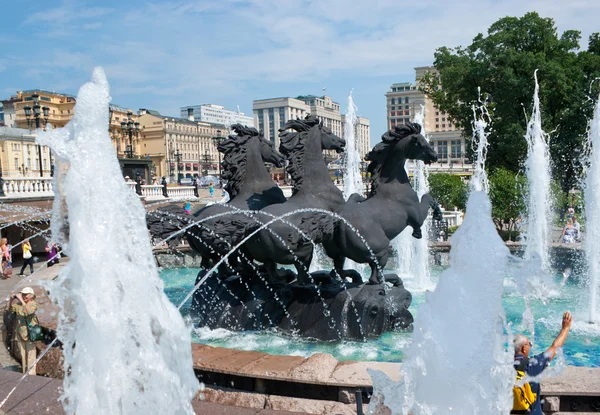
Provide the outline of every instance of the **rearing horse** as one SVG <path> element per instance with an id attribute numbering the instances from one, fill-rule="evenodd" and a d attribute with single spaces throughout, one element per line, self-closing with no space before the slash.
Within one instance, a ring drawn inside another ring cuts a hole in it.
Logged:
<path id="1" fill-rule="evenodd" d="M 323 157 L 323 150 L 343 151 L 346 141 L 335 135 L 314 116 L 309 116 L 303 120 L 289 120 L 281 130 L 280 152 L 285 155 L 289 162 L 287 170 L 291 175 L 293 183 L 293 194 L 285 203 L 266 207 L 256 215 L 256 221 L 266 223 L 275 217 L 303 208 L 315 208 L 333 211 L 344 204 L 342 192 L 333 184 Z M 294 264 L 297 270 L 299 283 L 309 283 L 308 269 L 313 256 L 313 244 L 285 221 L 296 226 L 313 239 L 317 239 L 313 231 L 308 229 L 315 214 L 310 212 L 293 214 L 284 218 L 285 222 L 277 221 L 269 225 L 270 230 L 264 229 L 259 232 L 244 245 L 251 257 L 264 264 L 269 276 L 274 282 L 277 278 L 276 264 Z M 248 224 L 247 233 L 256 229 L 261 223 L 252 222 Z M 284 132 L 290 128 L 295 132 Z M 270 215 L 261 215 L 264 211 Z"/>
<path id="2" fill-rule="evenodd" d="M 333 235 L 325 239 L 323 243 L 327 255 L 333 259 L 336 272 L 342 277 L 345 258 L 349 258 L 358 263 L 368 263 L 371 268 L 370 284 L 376 284 L 383 280 L 381 273 L 388 260 L 389 242 L 408 226 L 413 227 L 413 237 L 422 238 L 420 229 L 427 216 L 429 207 L 433 204 L 433 198 L 428 194 L 423 195 L 420 202 L 416 192 L 412 188 L 405 167 L 405 160 L 410 159 L 421 160 L 428 164 L 437 161 L 437 155 L 424 137 L 420 134 L 421 128 L 419 124 L 409 124 L 395 127 L 382 136 L 382 141 L 367 154 L 366 159 L 371 161 L 368 169 L 372 176 L 372 188 L 368 198 L 358 201 L 352 198 L 335 212 L 359 231 L 360 237 L 343 220 L 337 220 L 333 229 Z"/>
<path id="3" fill-rule="evenodd" d="M 263 138 L 255 128 L 234 124 L 231 128 L 237 134 L 223 141 L 217 148 L 225 156 L 222 165 L 223 177 L 228 180 L 226 188 L 231 198 L 227 204 L 213 204 L 202 208 L 191 215 L 185 215 L 181 206 L 172 206 L 160 209 L 157 213 L 166 212 L 169 216 L 149 216 L 148 221 L 152 233 L 163 237 L 193 222 L 221 213 L 232 212 L 237 209 L 250 210 L 259 210 L 271 204 L 284 203 L 286 199 L 281 190 L 273 181 L 265 166 L 265 161 L 282 168 L 285 158 L 274 149 L 272 144 Z M 246 218 L 243 214 L 232 214 L 210 219 L 188 229 L 185 234 L 191 247 L 202 256 L 202 267 L 209 269 L 238 242 L 243 235 Z M 222 277 L 228 276 L 229 272 L 224 272 Z M 226 271 L 226 265 L 219 270 Z"/>

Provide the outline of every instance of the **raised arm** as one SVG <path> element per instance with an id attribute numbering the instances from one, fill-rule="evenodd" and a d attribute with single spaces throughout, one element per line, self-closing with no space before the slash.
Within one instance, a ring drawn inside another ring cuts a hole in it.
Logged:
<path id="1" fill-rule="evenodd" d="M 572 322 L 572 314 L 568 311 L 564 313 L 562 321 L 562 327 L 560 332 L 552 344 L 547 350 L 545 354 L 551 361 L 555 357 L 557 348 L 561 348 L 564 344 L 568 335 Z"/>

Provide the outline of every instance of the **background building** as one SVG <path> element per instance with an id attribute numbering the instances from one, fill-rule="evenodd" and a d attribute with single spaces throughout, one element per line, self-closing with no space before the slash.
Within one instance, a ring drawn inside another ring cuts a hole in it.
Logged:
<path id="1" fill-rule="evenodd" d="M 371 147 L 370 144 L 370 122 L 368 118 L 362 117 L 357 117 L 357 121 L 355 125 L 355 135 L 357 142 L 357 148 L 359 152 L 361 160 L 364 160 L 365 155 L 367 154 Z M 346 139 L 345 132 L 345 115 L 341 115 L 342 131 L 342 138 Z"/>
<path id="2" fill-rule="evenodd" d="M 290 97 L 282 97 L 257 100 L 253 101 L 253 111 L 255 124 L 258 130 L 262 132 L 266 138 L 275 144 L 277 149 L 279 146 L 279 129 L 283 127 L 288 120 L 299 118 L 305 118 L 306 115 L 311 114 L 316 116 L 323 121 L 323 124 L 331 129 L 333 133 L 341 137 L 343 136 L 343 130 L 340 111 L 340 105 L 327 96 L 318 97 L 313 95 L 306 95 L 294 98 Z"/>
<path id="3" fill-rule="evenodd" d="M 275 148 L 279 148 L 279 129 L 283 127 L 289 119 L 303 118 L 310 113 L 310 106 L 303 101 L 298 99 L 287 97 L 281 97 L 279 98 L 273 98 L 257 100 L 253 101 L 254 124 L 260 132 L 262 132 L 265 138 L 275 144 Z"/>
<path id="4" fill-rule="evenodd" d="M 226 138 L 228 129 L 224 125 L 205 122 L 191 121 L 186 118 L 181 118 L 162 116 L 156 111 L 141 109 L 139 113 L 139 120 L 142 130 L 140 137 L 140 153 L 151 160 L 153 175 L 158 178 L 165 176 L 172 183 L 186 177 L 190 178 L 196 175 L 218 175 L 219 154 L 217 150 L 217 137 Z"/>
<path id="5" fill-rule="evenodd" d="M 419 89 L 421 80 L 426 72 L 435 72 L 435 67 L 416 67 L 415 71 L 416 85 L 409 82 L 393 84 L 386 94 L 387 108 L 387 119 L 388 129 L 414 120 L 415 116 L 424 109 L 424 128 L 432 145 L 437 152 L 440 160 L 430 166 L 430 171 L 437 172 L 445 172 L 464 175 L 468 176 L 472 174 L 472 166 L 466 154 L 466 143 L 462 130 L 456 128 L 448 116 L 435 107 L 432 100 Z"/>
<path id="6" fill-rule="evenodd" d="M 33 107 L 35 99 L 47 114 L 47 118 L 43 113 L 39 116 L 40 128 L 60 128 L 65 126 L 72 118 L 76 101 L 74 96 L 38 89 L 33 90 L 19 91 L 7 99 L 2 100 L 3 124 L 12 130 L 5 130 L 5 134 L 17 134 L 23 138 L 20 142 L 11 142 L 7 145 L 11 148 L 4 147 L 4 151 L 12 151 L 13 143 L 15 148 L 21 148 L 22 152 L 20 157 L 10 155 L 5 168 L 5 175 L 40 176 L 40 162 L 43 177 L 48 177 L 52 175 L 52 168 L 54 160 L 48 147 L 42 146 L 40 151 L 35 143 L 35 133 L 36 125 L 34 116 L 27 117 L 25 107 Z M 18 157 L 20 165 L 18 171 L 14 164 Z M 29 136 L 31 144 L 26 143 Z"/>
<path id="7" fill-rule="evenodd" d="M 226 110 L 223 106 L 212 104 L 203 104 L 201 105 L 180 107 L 180 116 L 191 121 L 199 121 L 222 125 L 229 127 L 233 124 L 239 123 L 243 125 L 253 127 L 255 126 L 253 117 L 244 115 L 244 113 L 237 111 Z"/>
<path id="8" fill-rule="evenodd" d="M 15 128 L 4 126 L 0 128 L 0 168 L 3 178 L 34 177 L 39 177 L 38 153 L 35 132 L 29 129 L 19 128 Z M 44 169 L 49 171 L 50 161 L 50 156 L 47 147 L 42 147 L 42 165 Z"/>

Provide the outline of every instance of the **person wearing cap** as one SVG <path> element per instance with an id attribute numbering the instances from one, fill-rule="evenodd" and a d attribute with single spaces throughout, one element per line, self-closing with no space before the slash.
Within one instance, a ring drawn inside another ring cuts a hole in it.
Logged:
<path id="1" fill-rule="evenodd" d="M 15 333 L 14 337 L 18 344 L 21 357 L 22 367 L 22 372 L 36 375 L 36 370 L 33 364 L 36 359 L 36 347 L 34 342 L 29 339 L 29 330 L 28 326 L 36 326 L 40 324 L 35 314 L 37 307 L 34 291 L 31 287 L 25 287 L 18 293 L 12 293 L 8 306 L 10 311 L 14 312 L 16 316 L 16 320 Z"/>

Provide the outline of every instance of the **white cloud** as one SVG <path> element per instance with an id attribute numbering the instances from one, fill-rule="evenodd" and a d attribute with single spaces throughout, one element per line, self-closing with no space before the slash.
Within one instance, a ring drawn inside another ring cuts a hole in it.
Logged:
<path id="1" fill-rule="evenodd" d="M 397 81 L 410 81 L 400 74 L 412 74 L 414 67 L 431 64 L 436 47 L 466 45 L 479 33 L 486 31 L 490 24 L 504 16 L 519 16 L 536 9 L 542 16 L 555 18 L 559 31 L 574 29 L 583 31 L 582 43 L 584 47 L 591 32 L 598 30 L 596 16 L 600 15 L 600 1 L 573 0 L 566 6 L 562 0 L 534 0 L 527 2 L 512 0 L 469 0 L 458 2 L 435 0 L 410 1 L 404 0 L 198 0 L 141 3 L 131 7 L 126 1 L 118 11 L 104 7 L 93 7 L 74 0 L 65 0 L 60 6 L 32 14 L 25 23 L 64 38 L 64 42 L 48 42 L 40 53 L 45 54 L 44 76 L 61 77 L 56 68 L 75 70 L 85 79 L 94 65 L 103 65 L 111 81 L 113 93 L 152 96 L 162 104 L 181 101 L 207 102 L 227 97 L 244 95 L 249 85 L 274 85 L 280 83 L 303 83 L 332 83 L 342 75 L 356 86 L 366 77 L 390 77 Z M 385 89 L 371 92 L 382 97 Z M 292 95 L 303 91 L 283 92 Z"/>

